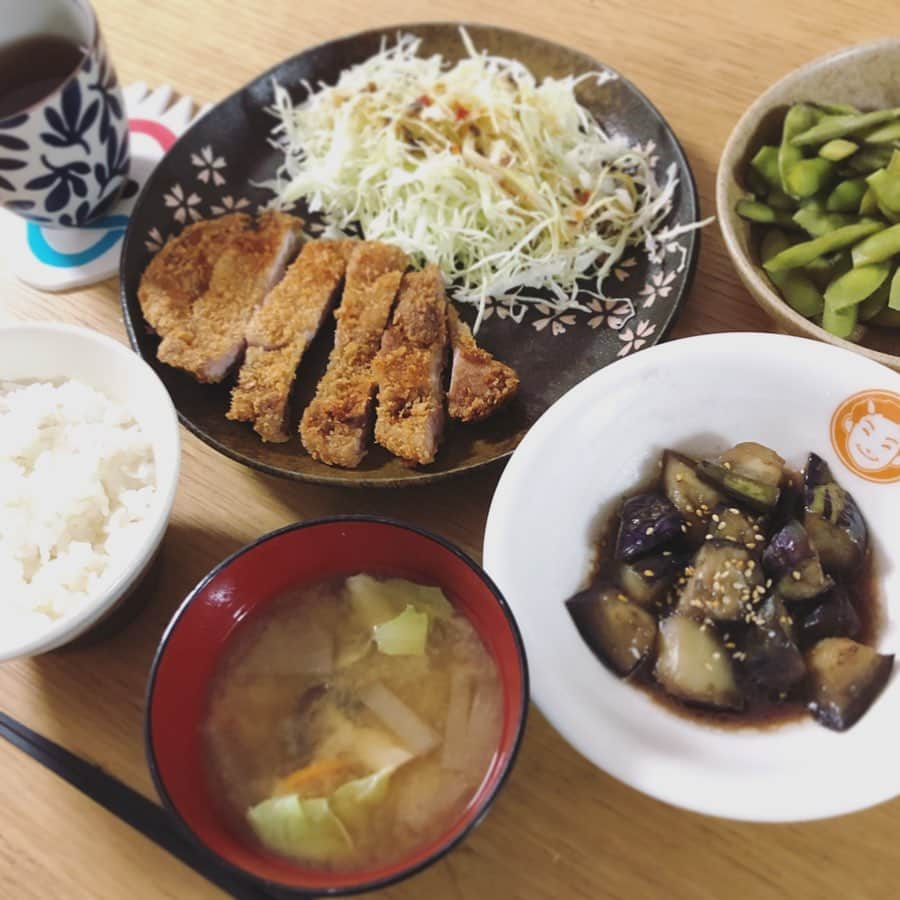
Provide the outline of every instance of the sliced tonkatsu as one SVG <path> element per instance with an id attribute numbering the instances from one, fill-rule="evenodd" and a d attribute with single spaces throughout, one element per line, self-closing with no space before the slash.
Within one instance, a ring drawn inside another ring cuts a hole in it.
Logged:
<path id="1" fill-rule="evenodd" d="M 189 320 L 193 304 L 208 289 L 214 266 L 233 237 L 251 226 L 251 217 L 236 212 L 217 219 L 201 221 L 187 227 L 178 236 L 170 238 L 149 264 L 142 277 L 138 290 L 138 298 L 146 322 L 158 334 L 163 337 Z"/>
<path id="2" fill-rule="evenodd" d="M 254 311 L 283 273 L 286 264 L 298 247 L 302 220 L 279 212 L 267 212 L 258 218 L 256 229 L 239 231 L 228 238 L 225 248 L 214 264 L 207 289 L 192 304 L 190 317 L 165 334 L 158 351 L 160 361 L 188 372 L 201 382 L 217 382 L 222 380 L 239 360 L 245 348 L 247 326 Z"/>
<path id="3" fill-rule="evenodd" d="M 442 380 L 448 345 L 447 306 L 441 273 L 435 265 L 420 272 L 408 273 L 403 277 L 391 323 L 384 335 L 374 366 L 378 387 L 378 401 L 374 440 L 396 456 L 411 463 L 425 465 L 434 460 L 445 422 L 444 395 Z"/>
<path id="4" fill-rule="evenodd" d="M 404 272 L 409 262 L 407 255 L 398 248 L 378 242 L 361 242 L 354 249 L 349 259 L 342 301 L 336 313 L 337 325 L 334 344 L 326 371 L 318 385 L 315 396 L 305 410 L 300 423 L 300 434 L 303 445 L 313 458 L 328 464 L 351 468 L 358 466 L 366 452 L 366 445 L 371 429 L 371 415 L 376 384 L 372 363 L 380 348 L 382 337 Z"/>
<path id="5" fill-rule="evenodd" d="M 448 412 L 451 417 L 466 423 L 480 421 L 490 416 L 514 397 L 519 387 L 519 379 L 514 369 L 497 360 L 488 352 L 477 346 L 469 326 L 460 319 L 454 308 L 450 307 L 448 311 L 448 320 L 453 354 L 450 385 L 447 395 Z"/>
<path id="6" fill-rule="evenodd" d="M 287 416 L 290 396 L 300 362 L 338 296 L 353 241 L 309 241 L 281 279 L 253 314 L 246 330 L 247 351 L 234 389 L 227 419 L 251 422 L 263 441 L 282 442 L 289 440 Z"/>

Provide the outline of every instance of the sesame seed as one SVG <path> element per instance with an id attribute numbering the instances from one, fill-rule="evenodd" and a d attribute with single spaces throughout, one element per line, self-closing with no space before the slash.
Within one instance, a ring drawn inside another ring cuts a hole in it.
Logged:
<path id="1" fill-rule="evenodd" d="M 685 507 L 686 512 L 691 513 L 695 511 L 694 507 L 690 504 L 686 504 Z"/>
<path id="2" fill-rule="evenodd" d="M 675 478 L 676 482 L 680 482 L 683 481 L 683 475 L 680 473 L 676 473 Z"/>
<path id="3" fill-rule="evenodd" d="M 755 542 L 748 542 L 745 546 L 749 549 L 755 549 L 757 545 Z"/>
<path id="4" fill-rule="evenodd" d="M 713 522 L 717 522 L 717 524 L 720 520 L 720 519 L 719 515 L 714 513 L 711 518 Z"/>
<path id="5" fill-rule="evenodd" d="M 730 470 L 732 469 L 732 466 L 730 462 L 726 461 L 722 463 L 722 464 L 725 469 Z"/>
<path id="6" fill-rule="evenodd" d="M 721 654 L 719 651 L 715 651 L 712 655 L 713 659 L 717 660 L 721 658 Z"/>
<path id="7" fill-rule="evenodd" d="M 724 530 L 727 526 L 726 522 L 722 521 L 721 520 L 717 526 L 717 530 L 720 531 Z"/>
<path id="8" fill-rule="evenodd" d="M 739 509 L 735 507 L 730 507 L 732 508 L 728 508 L 728 512 L 729 512 L 734 515 L 739 515 L 740 513 Z"/>
<path id="9" fill-rule="evenodd" d="M 643 576 L 648 578 L 653 577 L 655 573 L 652 569 L 646 569 L 644 570 L 643 571 Z"/>
<path id="10" fill-rule="evenodd" d="M 687 526 L 684 524 L 681 525 L 681 530 L 683 533 L 687 533 Z"/>
<path id="11" fill-rule="evenodd" d="M 799 571 L 795 570 L 791 572 L 791 576 L 794 581 L 800 581 L 801 579 L 801 574 Z"/>
<path id="12" fill-rule="evenodd" d="M 655 530 L 653 526 L 648 526 L 645 530 L 645 534 L 648 536 L 653 534 Z"/>

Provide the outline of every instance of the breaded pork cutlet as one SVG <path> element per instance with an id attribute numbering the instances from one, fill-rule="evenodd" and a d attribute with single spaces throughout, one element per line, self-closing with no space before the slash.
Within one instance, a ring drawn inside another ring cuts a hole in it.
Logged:
<path id="1" fill-rule="evenodd" d="M 245 333 L 251 315 L 283 273 L 285 265 L 297 248 L 303 220 L 278 212 L 265 212 L 258 220 L 254 230 L 241 231 L 229 237 L 223 251 L 214 265 L 207 290 L 193 303 L 189 319 L 164 335 L 158 351 L 160 361 L 188 372 L 201 382 L 220 382 L 240 358 L 246 343 Z"/>
<path id="2" fill-rule="evenodd" d="M 464 422 L 475 422 L 487 418 L 512 399 L 519 387 L 519 378 L 514 370 L 477 345 L 471 331 L 451 305 L 448 309 L 448 320 L 453 353 L 450 386 L 447 395 L 449 416 Z"/>
<path id="3" fill-rule="evenodd" d="M 192 305 L 207 290 L 215 264 L 233 236 L 249 228 L 252 219 L 244 214 L 236 213 L 216 219 L 200 221 L 185 228 L 178 236 L 170 238 L 151 261 L 142 276 L 138 291 L 138 298 L 145 320 L 156 333 L 163 337 L 170 331 L 183 325 L 190 318 Z"/>
<path id="4" fill-rule="evenodd" d="M 445 421 L 442 375 L 447 356 L 448 332 L 445 292 L 440 272 L 436 266 L 403 276 L 391 323 L 382 340 L 381 349 L 373 365 L 378 385 L 378 400 L 374 439 L 393 454 L 411 463 L 425 465 L 434 460 Z"/>
<path id="5" fill-rule="evenodd" d="M 333 306 L 343 280 L 352 241 L 312 241 L 305 244 L 298 257 L 251 317 L 246 334 L 248 344 L 245 358 L 239 373 L 227 419 L 251 422 L 263 441 L 282 442 L 288 440 L 287 423 L 288 403 L 298 367 L 304 354 Z"/>
<path id="6" fill-rule="evenodd" d="M 372 405 L 376 385 L 372 363 L 380 348 L 381 341 L 402 276 L 408 265 L 408 257 L 398 248 L 377 242 L 362 242 L 353 250 L 348 265 L 342 301 L 336 313 L 337 325 L 334 344 L 325 373 L 317 386 L 316 394 L 304 412 L 300 425 L 301 442 L 312 457 L 327 464 L 353 468 L 359 465 L 365 455 L 370 430 Z"/>

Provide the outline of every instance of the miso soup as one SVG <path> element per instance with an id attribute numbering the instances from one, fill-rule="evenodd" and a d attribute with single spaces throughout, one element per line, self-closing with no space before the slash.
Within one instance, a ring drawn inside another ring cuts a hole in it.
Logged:
<path id="1" fill-rule="evenodd" d="M 361 574 L 347 578 L 320 582 L 288 591 L 240 629 L 225 652 L 213 681 L 204 729 L 212 790 L 233 826 L 272 852 L 318 868 L 352 870 L 394 862 L 445 833 L 463 813 L 483 780 L 499 744 L 503 698 L 495 663 L 466 617 L 456 611 L 439 588 Z"/>

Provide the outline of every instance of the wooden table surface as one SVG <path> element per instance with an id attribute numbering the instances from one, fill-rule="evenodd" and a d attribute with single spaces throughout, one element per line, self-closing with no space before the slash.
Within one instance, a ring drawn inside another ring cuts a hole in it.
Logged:
<path id="1" fill-rule="evenodd" d="M 774 80 L 812 57 L 897 30 L 900 20 L 895 0 L 810 0 L 739 2 L 735 0 L 522 0 L 449 0 L 438 9 L 399 0 L 343 0 L 339 4 L 208 0 L 96 0 L 95 4 L 122 82 L 170 83 L 199 102 L 216 101 L 284 57 L 351 30 L 432 18 L 482 21 L 529 31 L 593 54 L 633 80 L 663 112 L 686 148 L 698 184 L 704 215 L 714 213 L 713 186 L 717 160 L 728 132 L 747 105 Z M 533 708 L 518 764 L 489 817 L 460 848 L 419 876 L 380 893 L 391 900 L 610 898 L 885 898 L 899 895 L 900 800 L 848 817 L 798 826 L 758 826 L 711 819 L 673 809 L 625 787 L 578 757 Z M 181 485 L 157 570 L 142 591 L 143 608 L 129 625 L 107 640 L 0 667 L 0 710 L 156 802 L 144 757 L 142 722 L 146 679 L 154 648 L 170 615 L 193 584 L 221 558 L 262 533 L 299 519 L 350 512 L 392 515 L 440 532 L 479 557 L 485 518 L 500 468 L 432 488 L 363 492 L 296 485 L 251 472 L 218 455 L 185 432 Z M 0 898 L 215 897 L 221 890 L 161 846 L 12 745 L 0 740 Z M 704 232 L 699 271 L 674 337 L 707 331 L 767 329 L 771 326 L 740 287 L 715 226 Z M 0 322 L 59 320 L 87 325 L 125 341 L 115 280 L 64 295 L 44 295 L 15 281 L 5 259 L 0 268 Z"/>

